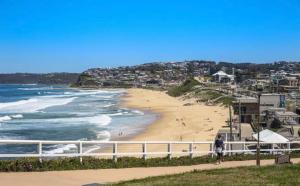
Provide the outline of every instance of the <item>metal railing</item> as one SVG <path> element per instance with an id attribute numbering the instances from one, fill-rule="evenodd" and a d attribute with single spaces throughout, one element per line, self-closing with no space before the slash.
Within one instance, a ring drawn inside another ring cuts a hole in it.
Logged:
<path id="1" fill-rule="evenodd" d="M 173 156 L 189 156 L 191 157 L 199 155 L 209 155 L 214 156 L 215 153 L 214 148 L 214 141 L 50 141 L 28 140 L 0 140 L 0 149 L 2 145 L 36 145 L 36 153 L 27 153 L 3 154 L 5 153 L 0 154 L 0 158 L 34 157 L 39 158 L 41 162 L 43 158 L 66 157 L 79 157 L 82 162 L 82 157 L 93 157 L 110 156 L 116 161 L 118 157 L 125 156 L 139 156 L 145 159 L 154 155 L 167 156 L 170 158 Z M 300 151 L 300 141 L 292 141 L 290 142 L 280 143 L 276 142 L 272 143 L 261 142 L 261 153 L 268 153 L 272 154 L 280 152 L 287 152 Z M 257 141 L 238 141 L 230 142 L 228 141 L 224 142 L 225 148 L 223 152 L 230 155 L 234 154 L 251 153 L 255 153 Z M 76 144 L 76 152 L 50 153 L 45 153 L 43 147 L 51 145 L 66 145 L 69 144 Z M 84 146 L 88 146 L 91 145 L 98 145 L 103 147 L 103 150 L 93 151 L 88 151 L 84 152 Z M 148 146 L 160 145 L 165 145 L 165 151 L 158 147 L 158 150 L 148 150 Z M 131 145 L 140 145 L 138 153 L 130 149 Z M 179 145 L 186 145 L 186 150 L 177 150 L 181 148 L 172 148 Z M 126 152 L 118 151 L 126 145 L 128 147 Z M 194 147 L 201 145 L 205 150 L 199 150 Z"/>

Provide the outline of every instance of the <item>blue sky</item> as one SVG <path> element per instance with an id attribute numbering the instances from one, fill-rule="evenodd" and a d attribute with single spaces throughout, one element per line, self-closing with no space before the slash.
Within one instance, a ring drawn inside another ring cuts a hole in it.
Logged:
<path id="1" fill-rule="evenodd" d="M 294 0 L 159 0 L 40 0 L 0 0 L 0 72 L 59 72 L 63 71 L 74 72 L 80 72 L 92 67 L 110 67 L 122 65 L 131 65 L 155 61 L 178 61 L 194 59 L 239 62 L 270 62 L 282 60 L 300 61 L 300 0 Z"/>

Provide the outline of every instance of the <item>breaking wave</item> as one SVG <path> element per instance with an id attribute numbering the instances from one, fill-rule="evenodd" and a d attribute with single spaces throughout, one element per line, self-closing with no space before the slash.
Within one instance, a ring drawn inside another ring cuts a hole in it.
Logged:
<path id="1" fill-rule="evenodd" d="M 17 102 L 0 103 L 0 112 L 9 113 L 24 113 L 35 112 L 49 107 L 65 105 L 69 103 L 70 103 L 78 97 L 74 97 L 68 98 L 60 97 L 40 96 L 42 97 L 29 98 L 31 99 L 16 101 Z"/>

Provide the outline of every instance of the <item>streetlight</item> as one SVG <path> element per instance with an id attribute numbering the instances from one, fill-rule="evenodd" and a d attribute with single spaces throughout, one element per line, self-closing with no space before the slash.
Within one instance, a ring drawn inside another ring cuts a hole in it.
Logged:
<path id="1" fill-rule="evenodd" d="M 261 87 L 257 87 L 258 104 L 258 112 L 257 127 L 258 131 L 257 129 L 257 140 L 256 155 L 256 165 L 259 166 L 260 166 L 260 98 L 262 93 L 262 89 Z"/>

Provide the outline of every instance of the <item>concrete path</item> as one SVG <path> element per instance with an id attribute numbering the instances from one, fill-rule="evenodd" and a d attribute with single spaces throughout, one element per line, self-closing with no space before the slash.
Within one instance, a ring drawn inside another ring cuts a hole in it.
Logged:
<path id="1" fill-rule="evenodd" d="M 139 168 L 111 169 L 86 170 L 66 171 L 33 172 L 17 173 L 0 173 L 0 185 L 7 186 L 85 186 L 83 185 L 90 186 L 96 185 L 96 183 L 104 183 L 115 182 L 134 179 L 143 178 L 150 176 L 155 176 L 172 174 L 181 173 L 194 170 L 194 169 L 201 170 L 206 170 L 220 168 L 225 168 L 245 166 L 251 166 L 255 165 L 256 161 L 254 160 L 250 160 L 248 161 L 231 161 L 225 162 L 220 165 L 210 164 L 203 164 L 190 166 L 168 167 Z M 274 159 L 270 160 L 262 160 L 260 165 L 269 165 L 274 164 Z M 300 163 L 300 157 L 292 160 L 293 163 Z"/>

